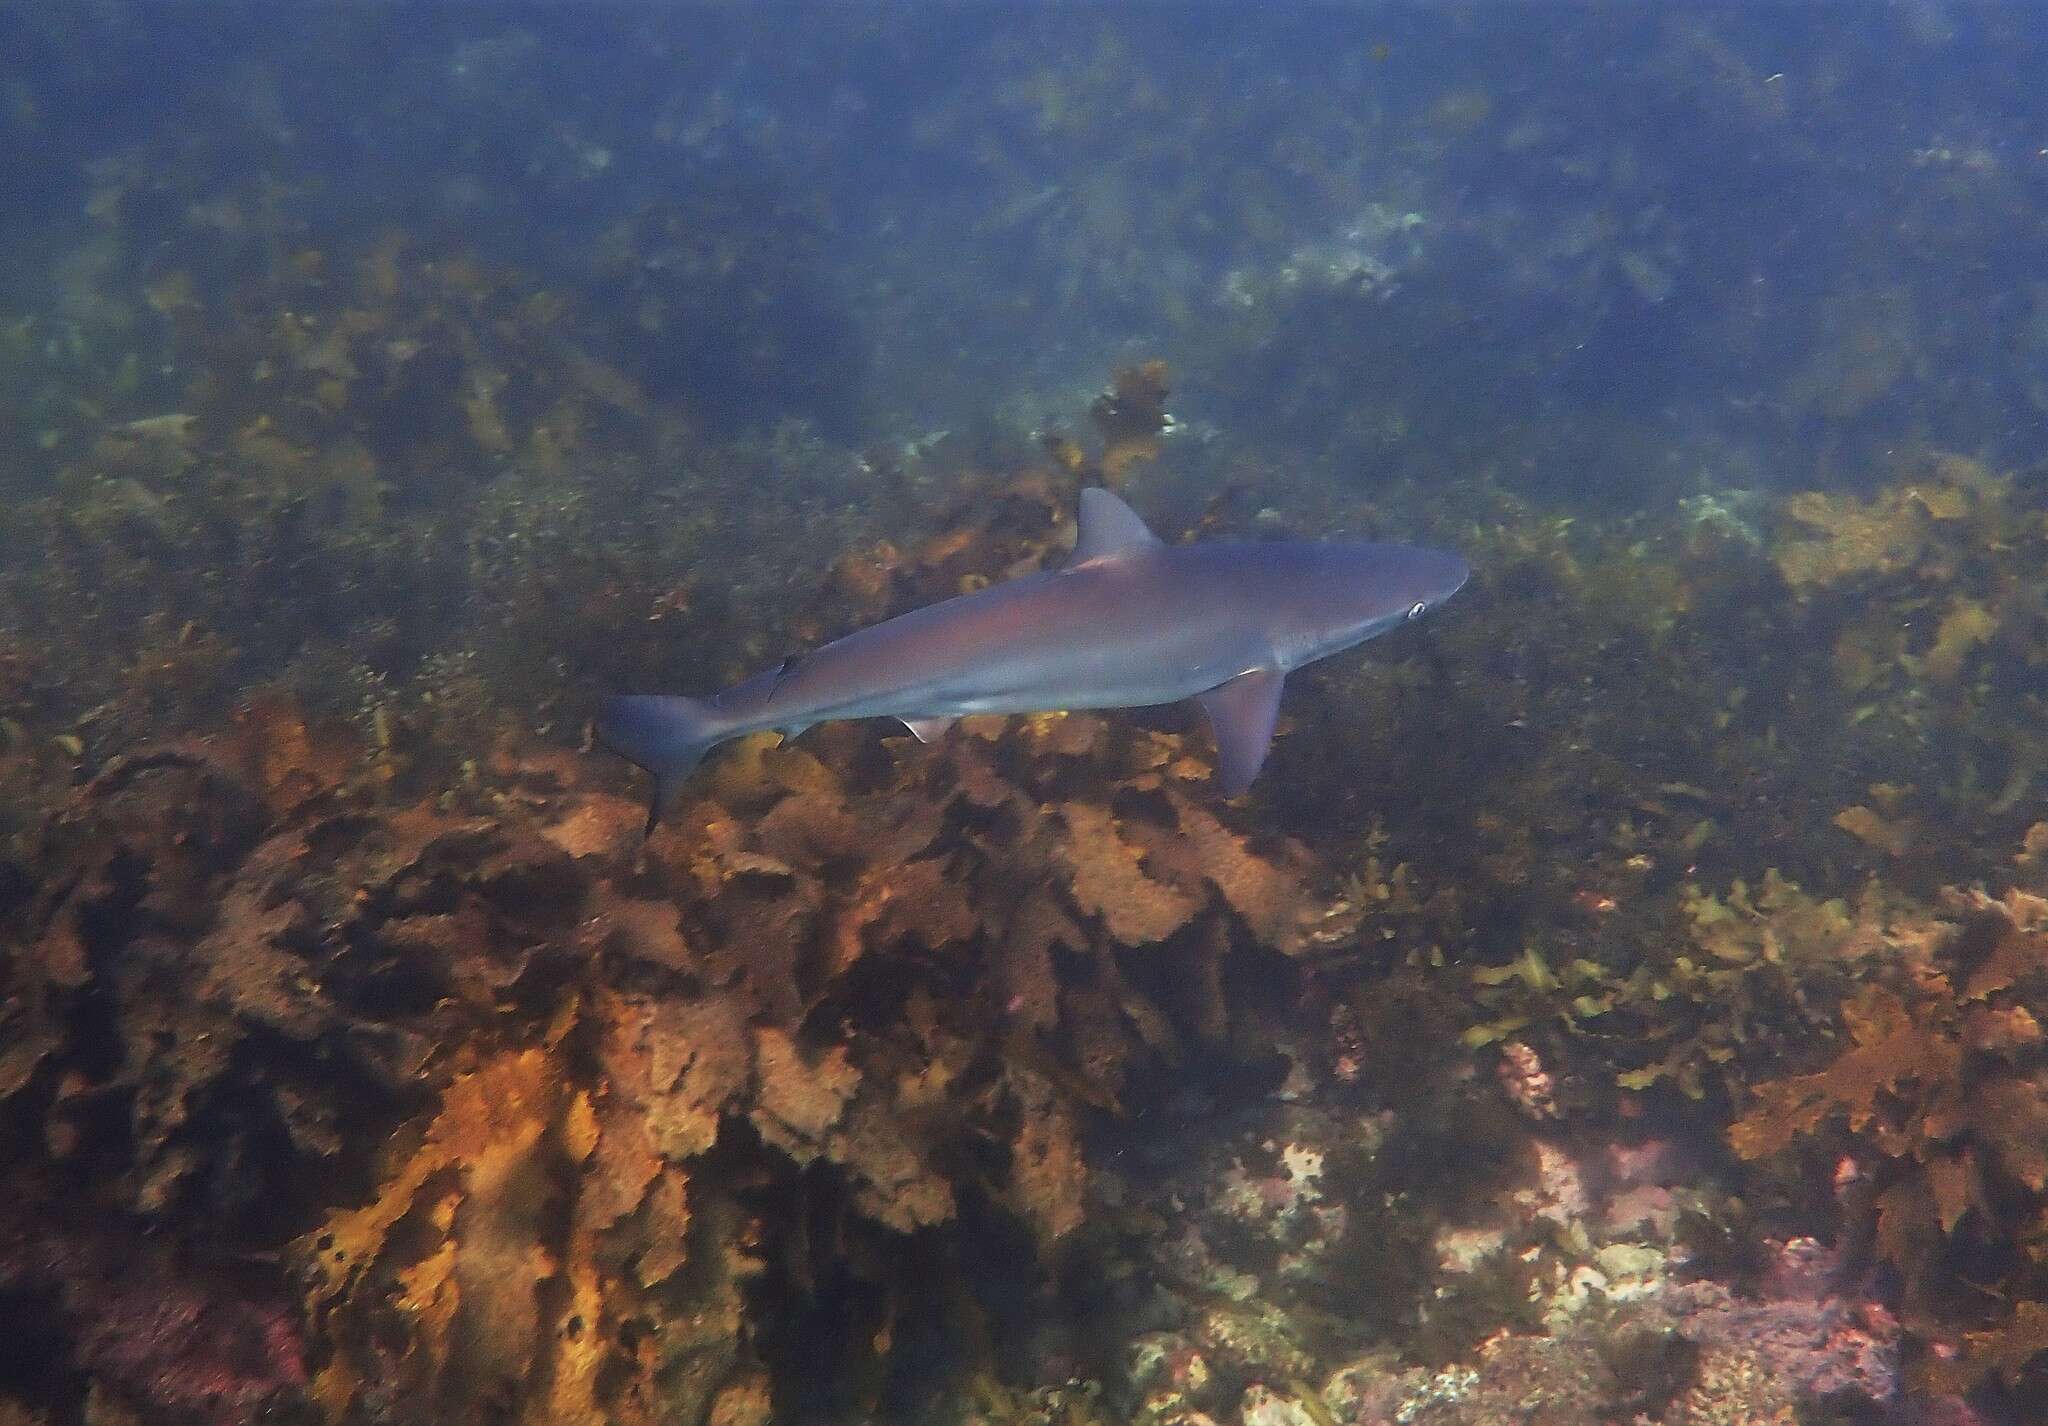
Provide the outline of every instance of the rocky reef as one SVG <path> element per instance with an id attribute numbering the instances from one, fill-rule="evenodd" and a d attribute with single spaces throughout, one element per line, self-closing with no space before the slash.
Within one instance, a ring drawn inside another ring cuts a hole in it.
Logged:
<path id="1" fill-rule="evenodd" d="M 401 1420 L 427 1400 L 441 1420 L 846 1419 L 861 1415 L 1177 1422 L 1792 1421 L 1829 1408 L 1881 1419 L 1991 1419 L 2032 1390 L 2038 1311 L 2027 1251 L 2044 1193 L 2036 1140 L 2041 832 L 1981 763 L 2033 745 L 1990 690 L 2034 655 L 2011 564 L 2030 558 L 2029 486 L 1944 456 L 1870 502 L 1793 496 L 1755 533 L 1682 514 L 1648 565 L 1640 543 L 1511 514 L 1470 530 L 1482 581 L 1463 617 L 1365 667 L 1301 679 L 1269 780 L 1244 806 L 1212 797 L 1206 743 L 1180 713 L 968 721 L 933 748 L 855 725 L 747 742 L 711 764 L 681 811 L 643 844 L 631 773 L 475 687 L 455 719 L 440 685 L 371 710 L 309 710 L 284 660 L 267 692 L 226 686 L 250 651 L 217 651 L 169 686 L 128 681 L 79 736 L 49 714 L 101 660 L 152 656 L 112 644 L 25 659 L 6 768 L 23 788 L 8 875 L 0 1118 L 12 1143 L 0 1297 L 31 1343 L 0 1378 L 27 1410 L 234 1420 L 261 1409 L 335 1421 Z M 1103 467 L 1078 449 L 1045 468 L 983 481 L 971 517 L 924 539 L 853 547 L 824 572 L 786 636 L 811 638 L 1059 557 L 1072 482 Z M 1720 681 L 1713 736 L 1689 743 L 1662 720 L 1734 662 L 1745 599 L 1819 648 L 1855 647 L 1885 601 L 1984 611 L 1861 661 L 1839 657 L 1774 688 Z M 1955 807 L 2007 842 L 1974 886 L 1935 879 L 1983 853 L 1936 828 Z M 1923 728 L 1911 782 L 1860 790 L 1843 780 L 1902 735 Z M 1851 758 L 1823 763 L 1779 721 L 1825 700 Z M 1589 701 L 1585 672 L 1627 658 L 1639 692 Z M 1496 752 L 1452 773 L 1441 749 L 1485 724 Z M 1661 602 L 1619 609 L 1606 594 L 1622 560 Z M 699 619 L 687 591 L 642 593 L 655 624 Z M 1107 456 L 1118 444 L 1135 376 L 1097 409 Z M 181 738 L 113 747 L 145 718 L 194 726 Z M 1378 792 L 1336 783 L 1337 760 L 1380 770 Z M 582 591 L 584 609 L 631 597 L 614 582 Z"/>
<path id="2" fill-rule="evenodd" d="M 430 192 L 357 213 L 296 174 L 289 77 L 241 72 L 231 125 L 74 160 L 63 257 L 35 311 L 0 313 L 0 398 L 12 412 L 0 501 L 0 1422 L 912 1422 L 1023 1426 L 1253 1426 L 2028 1421 L 2048 1384 L 2048 824 L 2042 821 L 2048 478 L 1987 440 L 1959 453 L 1927 434 L 1994 403 L 1981 340 L 1902 275 L 1863 272 L 1776 307 L 1727 282 L 1766 237 L 1682 219 L 1645 148 L 1597 149 L 1575 100 L 1462 82 L 1396 94 L 1399 44 L 1352 46 L 1332 70 L 1403 117 L 1263 90 L 1175 106 L 1158 67 L 1203 37 L 1162 35 L 1155 51 L 1072 11 L 1026 24 L 997 81 L 916 117 L 819 79 L 809 126 L 750 109 L 717 74 L 635 110 L 687 183 L 665 192 L 594 101 L 536 139 L 509 122 L 549 81 L 531 33 L 454 33 L 434 52 L 437 133 L 494 120 Z M 1271 765 L 1248 798 L 1216 796 L 1206 735 L 1186 708 L 963 722 L 930 747 L 871 724 L 748 740 L 707 762 L 676 814 L 645 839 L 638 774 L 590 745 L 587 711 L 604 690 L 712 688 L 849 628 L 1063 559 L 1077 490 L 1114 484 L 1171 539 L 1351 533 L 1456 546 L 1477 574 L 1444 617 L 1292 678 Z M 1577 344 L 1653 347 L 1673 311 L 1745 371 L 1701 399 L 1746 403 L 1798 462 L 1715 437 L 1655 449 L 1643 425 L 1557 407 L 1562 348 L 1517 348 L 1507 311 Z M 1834 150 L 1789 120 L 1784 86 L 1714 27 L 1671 20 L 1650 37 L 1675 124 L 1708 109 L 1782 185 L 1804 182 Z M 854 196 L 826 181 L 825 132 L 886 122 L 974 163 L 903 213 L 870 289 L 833 284 Z M 1903 219 L 1942 273 L 2006 239 L 1937 216 L 2024 190 L 2012 171 L 1930 143 Z M 977 410 L 958 432 L 874 418 L 873 352 L 895 322 L 932 342 L 895 376 Z M 951 268 L 898 307 L 885 300 L 963 216 L 1022 255 L 1011 279 Z M 52 185 L 49 78 L 8 91 L 0 175 Z M 562 221 L 559 247 L 494 241 L 488 174 L 518 173 Z M 20 29 L 126 56 L 110 6 Z M 983 389 L 991 352 L 1013 338 L 1052 397 Z M 1521 352 L 1498 391 L 1474 364 L 1489 345 Z M 1823 127 L 1854 117 L 1848 88 L 1810 96 Z M 902 30 L 851 20 L 852 45 L 888 53 Z M 1405 367 L 1453 390 L 1421 404 Z"/>

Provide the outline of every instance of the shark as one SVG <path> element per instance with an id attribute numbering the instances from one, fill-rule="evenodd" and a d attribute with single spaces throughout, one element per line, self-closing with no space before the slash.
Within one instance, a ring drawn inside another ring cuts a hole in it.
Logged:
<path id="1" fill-rule="evenodd" d="M 822 720 L 885 717 L 900 720 L 921 742 L 932 742 L 961 716 L 1147 707 L 1194 699 L 1205 711 L 1217 751 L 1216 784 L 1227 797 L 1247 791 L 1266 759 L 1287 674 L 1420 618 L 1456 593 L 1469 579 L 1469 565 L 1454 553 L 1404 544 L 1300 540 L 1163 542 L 1122 499 L 1106 488 L 1087 487 L 1079 495 L 1075 549 L 1062 567 L 1024 575 L 887 619 L 792 658 L 710 697 L 628 693 L 603 699 L 594 722 L 597 741 L 651 773 L 650 834 L 706 753 L 722 742 L 767 729 L 792 739 Z"/>

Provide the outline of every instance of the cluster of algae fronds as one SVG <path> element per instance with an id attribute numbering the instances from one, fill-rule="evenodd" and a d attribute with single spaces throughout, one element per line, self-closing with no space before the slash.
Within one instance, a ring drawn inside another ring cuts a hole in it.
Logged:
<path id="1" fill-rule="evenodd" d="M 1869 1222 L 1928 1342 L 1957 1344 L 1994 1386 L 2025 1381 L 2024 1310 L 2006 1330 L 1955 1295 L 1986 1244 L 2023 1239 L 2039 1174 L 2008 1131 L 2031 1085 L 2032 903 L 1932 899 L 1931 857 L 1968 851 L 1877 834 L 1963 803 L 1998 821 L 1997 788 L 1954 771 L 2010 730 L 1988 691 L 2031 656 L 2022 628 L 1999 627 L 1946 663 L 1909 644 L 1886 681 L 1849 684 L 1826 662 L 1759 689 L 1731 682 L 1743 631 L 1777 620 L 1846 637 L 1885 600 L 1951 599 L 2017 611 L 2000 563 L 1966 558 L 1992 522 L 2017 556 L 2031 547 L 2024 489 L 1948 458 L 1868 503 L 1795 498 L 1761 546 L 1695 527 L 1615 534 L 1510 513 L 1469 532 L 1484 574 L 1461 618 L 1366 665 L 1301 678 L 1272 771 L 1248 809 L 1210 804 L 1206 749 L 1188 721 L 1051 717 L 963 728 L 935 751 L 843 727 L 806 752 L 749 744 L 707 767 L 701 797 L 641 855 L 619 768 L 486 735 L 518 720 L 472 657 L 427 659 L 433 683 L 337 743 L 274 705 L 225 743 L 117 761 L 79 793 L 46 784 L 62 833 L 13 859 L 17 886 L 75 885 L 70 895 L 17 894 L 8 1095 L 47 1145 L 22 1169 L 45 1199 L 92 1166 L 97 1199 L 204 1248 L 274 1251 L 301 1265 L 308 1397 L 333 1419 L 374 1419 L 388 1381 L 466 1414 L 481 1383 L 537 1418 L 901 1406 L 913 1348 L 992 1416 L 1108 1412 L 1100 1396 L 1014 1398 L 988 1384 L 1016 1361 L 993 1344 L 1021 1320 L 1005 1289 L 1042 1303 L 1067 1258 L 1131 1260 L 1143 1221 L 1094 1227 L 1097 1156 L 1198 1066 L 1274 1064 L 1407 1124 L 1515 1113 L 1487 1087 L 1418 1093 L 1512 1047 L 1548 1067 L 1522 1107 L 1591 1129 L 1646 1096 L 1758 1161 L 1838 1122 L 1871 1145 Z M 1056 557 L 1072 473 L 1059 465 L 998 485 L 959 529 L 842 557 L 797 625 L 817 635 Z M 1431 1278 L 1434 1225 L 1504 1168 L 1454 1160 L 1404 1126 L 1370 1159 L 1317 1170 L 1352 1226 L 1317 1253 L 1391 1303 Z M 69 658 L 180 670 L 178 681 L 121 680 L 130 708 L 99 714 L 108 744 L 144 721 L 206 723 L 246 664 L 192 632 L 18 661 L 11 772 L 44 765 Z M 1427 1330 L 1323 1286 L 1316 1266 L 1274 1323 L 1288 1350 L 1210 1345 L 1264 1363 L 1370 1331 L 1436 1363 L 1529 1316 L 1529 1274 L 1485 1272 L 1458 1286 Z M 1979 729 L 1975 744 L 1930 737 L 1881 794 L 1790 744 L 1789 717 L 1819 701 L 1856 778 L 1892 720 Z M 550 572 L 550 597 L 705 637 L 700 591 L 631 599 L 603 561 Z M 916 1245 L 1014 1231 L 1039 1266 L 997 1281 Z M 240 1044 L 335 1045 L 373 1030 L 389 1047 L 341 1074 Z M 110 1066 L 73 1039 L 72 1007 L 91 1003 L 112 1040 L 135 1044 Z M 1616 603 L 1621 567 L 1649 557 L 1658 602 Z M 104 908 L 147 907 L 147 946 L 125 952 Z M 82 470 L 45 512 L 105 508 Z M 1621 660 L 1642 686 L 1593 698 L 1588 676 Z M 1837 1066 L 1804 1067 L 1837 1022 L 1855 1043 Z M 611 656 L 651 678 L 659 641 L 643 636 Z M 219 1200 L 231 1160 L 269 1207 Z M 168 1023 L 205 1054 L 165 1056 L 146 1036 Z M 1702 1205 L 1699 1234 L 1757 1232 L 1754 1206 L 1718 1228 Z M 1773 1178 L 1787 1212 L 1841 1212 Z M 383 514 L 359 513 L 347 541 L 374 549 Z M 1696 696 L 1704 727 L 1680 736 L 1668 712 Z M 189 997 L 167 1001 L 156 967 L 177 963 Z M 1331 1009 L 1332 1043 L 1300 1028 L 1317 1005 Z M 177 494 L 199 514 L 230 484 Z M 516 569 L 522 537 L 490 547 Z"/>
<path id="2" fill-rule="evenodd" d="M 681 563 L 706 549 L 702 495 L 743 526 L 762 472 L 805 489 L 836 456 L 816 440 L 707 441 L 570 337 L 565 309 L 504 275 L 382 243 L 343 279 L 304 259 L 269 280 L 336 305 L 236 334 L 175 419 L 111 431 L 15 522 L 56 556 L 6 586 L 22 635 L 4 659 L 5 775 L 25 790 L 5 888 L 14 923 L 7 1096 L 39 1144 L 19 1170 L 37 1202 L 76 1192 L 208 1253 L 272 1252 L 299 1266 L 304 1396 L 334 1419 L 374 1419 L 390 1381 L 465 1414 L 489 1391 L 538 1416 L 872 1409 L 938 1390 L 980 1393 L 984 1412 L 1093 1416 L 1117 1398 L 1003 1395 L 1045 1368 L 998 1347 L 1005 1332 L 1060 1315 L 1074 1261 L 1161 1271 L 1141 1214 L 1098 1223 L 1100 1156 L 1186 1082 L 1298 1087 L 1394 1116 L 1379 1158 L 1333 1160 L 1321 1191 L 1349 1217 L 1272 1310 L 1283 1354 L 1215 1341 L 1257 1363 L 1371 1335 L 1438 1365 L 1530 1314 L 1530 1273 L 1491 1269 L 1459 1282 L 1426 1328 L 1406 1317 L 1453 1206 L 1507 1171 L 1446 1154 L 1420 1121 L 1513 1124 L 1520 1107 L 1590 1131 L 1648 1101 L 1760 1162 L 1838 1124 L 1870 1145 L 1871 1195 L 1836 1205 L 1774 1176 L 1764 1204 L 1868 1223 L 1927 1343 L 1957 1346 L 1995 1390 L 2025 1383 L 2027 1322 L 1957 1296 L 1988 1244 L 2024 1241 L 2038 1173 L 1998 1128 L 2030 1090 L 2031 961 L 1985 988 L 1985 917 L 2030 927 L 2023 903 L 1938 902 L 1941 881 L 1995 873 L 2019 839 L 2035 737 L 2012 690 L 2042 656 L 2027 577 L 2045 537 L 2031 485 L 1932 455 L 1871 496 L 1763 500 L 1761 532 L 1683 517 L 1616 527 L 1546 516 L 1484 487 L 1403 526 L 1469 552 L 1482 574 L 1441 626 L 1297 679 L 1271 770 L 1246 808 L 1211 803 L 1204 741 L 1186 716 L 1034 719 L 960 730 L 936 751 L 838 728 L 807 752 L 747 745 L 707 767 L 700 799 L 641 856 L 620 768 L 566 751 L 597 686 L 663 683 L 680 656 L 717 670 L 1057 558 L 1076 479 L 1113 478 L 1152 498 L 1167 373 L 1135 367 L 1092 410 L 1104 453 L 1055 442 L 1049 464 L 1000 477 L 963 472 L 976 517 L 858 547 L 822 527 L 807 593 L 774 619 Z M 146 730 L 217 727 L 254 686 L 355 726 L 336 741 L 268 702 L 226 743 L 143 754 Z M 968 1265 L 969 1243 L 1010 1232 L 1032 1263 L 1012 1279 Z M 1702 1242 L 1759 1232 L 1757 1212 L 1699 1205 Z M 1213 535 L 1271 523 L 1225 493 L 1193 524 Z M 687 451 L 683 489 L 654 488 L 634 451 Z M 1835 1068 L 1809 1061 L 1839 1023 L 1855 1043 Z M 129 950 L 111 907 L 141 908 L 147 944 Z M 768 578 L 759 552 L 724 550 L 734 580 Z M 1500 1057 L 1515 1095 L 1457 1076 Z M 1109 1336 L 1144 1314 L 1113 1299 L 1093 1320 Z M 1046 1350 L 1050 1361 L 1101 1359 L 1100 1343 Z M 366 1033 L 383 1049 L 321 1067 Z M 1910 1130 L 1938 1100 L 1956 1127 Z M 1382 1306 L 1325 1285 L 1338 1268 Z M 497 739 L 523 725 L 557 750 Z"/>
<path id="3" fill-rule="evenodd" d="M 1441 622 L 1295 680 L 1273 766 L 1245 806 L 1208 797 L 1206 742 L 1185 712 L 964 726 L 936 750 L 849 728 L 795 751 L 751 743 L 713 763 L 678 823 L 640 851 L 626 771 L 580 752 L 587 701 L 601 687 L 711 686 L 829 633 L 1057 559 L 1076 482 L 1101 479 L 1170 508 L 1165 368 L 1129 367 L 1088 413 L 1104 447 L 946 475 L 972 516 L 935 515 L 875 462 L 799 428 L 735 435 L 703 383 L 662 386 L 664 345 L 718 306 L 689 282 L 748 249 L 723 215 L 654 210 L 613 227 L 600 262 L 642 336 L 608 351 L 589 305 L 506 268 L 395 235 L 329 251 L 275 225 L 275 193 L 222 222 L 266 254 L 250 279 L 187 263 L 152 272 L 130 307 L 192 363 L 163 410 L 122 422 L 67 406 L 56 479 L 0 516 L 8 546 L 44 557 L 4 571 L 0 688 L 5 1128 L 20 1202 L 81 1205 L 64 1230 L 81 1255 L 109 1254 L 135 1224 L 211 1269 L 265 1261 L 288 1339 L 253 1386 L 337 1420 L 396 1419 L 428 1399 L 445 1419 L 636 1420 L 904 1413 L 939 1400 L 992 1421 L 1097 1422 L 1144 1412 L 1144 1400 L 1054 1378 L 1115 1377 L 1122 1344 L 1170 1316 L 1220 1365 L 1242 1420 L 1328 1422 L 1316 1373 L 1374 1344 L 1436 1374 L 1416 1407 L 1454 1421 L 1474 1353 L 1531 1354 L 1554 1285 L 1506 1253 L 1444 1287 L 1434 1255 L 1524 1156 L 1523 1120 L 1591 1136 L 1662 1118 L 1731 1153 L 1687 1212 L 1703 1272 L 1738 1263 L 1773 1218 L 1865 1236 L 1936 1388 L 2026 1394 L 2043 1332 L 2039 907 L 2033 853 L 2048 522 L 2039 483 L 1929 451 L 1872 474 L 1865 494 L 1755 495 L 1738 518 L 1562 516 L 1486 481 L 1310 491 L 1279 476 L 1161 528 L 1215 534 L 1354 527 L 1461 547 L 1481 573 Z M 1067 265 L 1132 304 L 1159 279 L 1154 237 L 1205 223 L 1194 183 L 1140 205 L 1138 173 L 1191 164 L 1200 147 L 1146 126 L 1163 102 L 1109 39 L 1093 61 L 1035 68 L 1001 89 L 1021 198 L 992 222 L 1059 238 Z M 1189 1127 L 1183 1095 L 1242 1110 L 1271 1092 L 1373 1117 L 1316 1170 L 1292 1140 L 1239 1157 L 1223 1198 L 1250 1208 L 1197 1254 L 1102 1172 L 1161 1120 Z M 1276 420 L 1344 411 L 1346 450 L 1405 441 L 1414 471 L 1448 458 L 1389 399 L 1353 403 L 1308 301 L 1233 329 L 1304 378 Z M 1793 404 L 1847 421 L 1909 379 L 1910 312 L 1828 329 Z M 181 1401 L 204 1365 L 172 1352 L 141 1365 L 81 1338 L 66 1363 L 114 1398 Z M 1620 267 L 1647 301 L 1670 286 L 1654 231 L 1544 260 Z M 1018 156 L 1108 134 L 1100 177 L 1046 191 Z M 1749 1363 L 1645 1372 L 1699 1420 Z M 1480 92 L 1450 94 L 1429 120 L 1443 148 L 1501 127 Z M 145 1331 L 136 1303 L 75 1288 L 68 1310 Z M 1751 122 L 1770 125 L 1773 96 L 1722 55 Z M 1286 206 L 1245 167 L 1240 217 Z M 1353 181 L 1295 152 L 1295 178 L 1337 191 Z M 3 1280 L 39 1282 L 0 1241 Z M 1576 1208 L 1546 1204 L 1569 1247 Z"/>

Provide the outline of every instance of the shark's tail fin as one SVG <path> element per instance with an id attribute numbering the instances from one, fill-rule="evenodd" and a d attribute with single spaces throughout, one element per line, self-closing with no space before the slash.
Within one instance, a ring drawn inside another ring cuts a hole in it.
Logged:
<path id="1" fill-rule="evenodd" d="M 647 770 L 653 776 L 654 786 L 646 829 L 649 834 L 677 796 L 685 780 L 709 750 L 727 737 L 728 719 L 709 701 L 676 696 L 632 695 L 606 698 L 600 707 L 596 723 L 596 736 L 604 745 Z"/>

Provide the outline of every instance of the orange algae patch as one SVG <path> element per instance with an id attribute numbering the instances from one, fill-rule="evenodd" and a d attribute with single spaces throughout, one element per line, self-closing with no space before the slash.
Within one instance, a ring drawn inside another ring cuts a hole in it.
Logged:
<path id="1" fill-rule="evenodd" d="M 1113 487 L 1120 485 L 1133 465 L 1159 457 L 1159 437 L 1168 423 L 1165 404 L 1169 391 L 1167 362 L 1156 359 L 1116 371 L 1111 390 L 1096 398 L 1090 408 L 1090 418 L 1105 442 L 1099 465 L 1105 483 Z"/>
<path id="2" fill-rule="evenodd" d="M 1844 809 L 1834 817 L 1832 824 L 1867 844 L 1894 857 L 1902 856 L 1912 844 L 1912 832 L 1909 824 L 1902 821 L 1889 821 L 1868 806 L 1856 805 Z"/>
<path id="3" fill-rule="evenodd" d="M 1101 918 L 1110 934 L 1124 944 L 1138 945 L 1161 941 L 1188 923 L 1198 906 L 1196 898 L 1147 874 L 1141 849 L 1125 839 L 1114 816 L 1105 808 L 1076 802 L 1060 810 L 1071 837 L 1072 890 L 1080 910 Z"/>
<path id="4" fill-rule="evenodd" d="M 393 1270 L 399 1293 L 394 1306 L 418 1326 L 408 1365 L 423 1387 L 459 1350 L 469 1370 L 483 1370 L 495 1380 L 517 1380 L 537 1344 L 539 1281 L 552 1275 L 553 1257 L 541 1243 L 538 1216 L 548 1200 L 542 1145 L 560 1108 L 544 1051 L 533 1049 L 509 1054 L 453 1081 L 421 1146 L 398 1162 L 373 1203 L 336 1215 L 299 1247 L 312 1279 L 310 1305 L 317 1312 L 352 1293 L 365 1274 L 383 1260 L 391 1231 L 408 1216 L 434 1235 L 433 1247 Z M 359 1386 L 346 1362 L 338 1360 L 323 1372 L 314 1389 L 334 1413 Z"/>
<path id="5" fill-rule="evenodd" d="M 1812 1134 L 1829 1114 L 1843 1112 L 1852 1131 L 1867 1128 L 1878 1111 L 1877 1098 L 1911 1080 L 1926 1090 L 1947 1087 L 1960 1067 L 1959 1049 L 1951 1039 L 1917 1026 L 1904 1003 L 1892 992 L 1873 985 L 1843 1010 L 1855 1046 L 1823 1072 L 1761 1085 L 1757 1102 L 1729 1131 L 1730 1144 L 1745 1158 L 1756 1158 L 1785 1149 L 1799 1136 Z"/>

